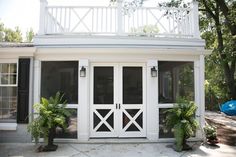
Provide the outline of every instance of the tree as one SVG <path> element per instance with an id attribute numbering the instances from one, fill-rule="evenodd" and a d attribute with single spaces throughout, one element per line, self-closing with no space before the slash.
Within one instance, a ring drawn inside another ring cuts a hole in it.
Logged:
<path id="1" fill-rule="evenodd" d="M 26 32 L 26 42 L 32 42 L 34 35 L 35 35 L 32 28 L 30 28 L 30 30 Z"/>
<path id="2" fill-rule="evenodd" d="M 232 0 L 200 0 L 200 11 L 202 12 L 200 17 L 202 37 L 207 41 L 207 47 L 213 48 L 213 52 L 211 56 L 206 60 L 210 62 L 206 66 L 210 70 L 212 63 L 216 63 L 212 65 L 220 67 L 219 70 L 223 71 L 224 77 L 223 81 L 227 87 L 228 99 L 236 99 L 236 80 L 235 76 L 236 58 L 236 12 L 234 8 L 236 8 L 236 2 Z M 206 75 L 208 77 L 212 77 L 207 75 Z"/>
<path id="3" fill-rule="evenodd" d="M 2 23 L 0 23 L 0 42 L 4 40 L 4 24 Z"/>
<path id="4" fill-rule="evenodd" d="M 3 39 L 7 42 L 22 42 L 22 35 L 20 30 L 18 26 L 14 28 L 16 29 L 14 30 L 13 30 L 9 28 L 5 28 L 4 33 L 5 31 L 5 39 Z"/>
<path id="5" fill-rule="evenodd" d="M 22 42 L 22 34 L 18 26 L 14 28 L 16 29 L 14 30 L 13 30 L 10 28 L 8 28 L 4 27 L 4 24 L 0 22 L 0 41 L 3 42 Z"/>

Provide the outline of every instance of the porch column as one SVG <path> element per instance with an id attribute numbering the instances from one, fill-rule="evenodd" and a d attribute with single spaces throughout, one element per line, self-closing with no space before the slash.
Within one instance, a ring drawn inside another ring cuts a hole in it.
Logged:
<path id="1" fill-rule="evenodd" d="M 152 77 L 151 74 L 151 68 L 156 67 L 158 70 L 157 65 L 157 60 L 148 60 L 147 63 L 147 138 L 150 140 L 157 140 L 158 138 L 158 124 L 159 126 L 158 119 L 158 112 L 159 112 L 157 107 L 158 103 L 158 76 L 156 77 Z"/>
<path id="2" fill-rule="evenodd" d="M 89 72 L 89 63 L 88 59 L 82 59 L 80 60 L 79 61 L 79 80 L 78 78 L 79 84 L 79 100 L 78 115 L 78 139 L 81 141 L 87 141 L 89 138 L 89 127 L 90 123 L 89 118 Z M 86 70 L 85 71 L 85 77 L 81 77 L 80 75 L 80 71 L 83 66 Z"/>
<path id="3" fill-rule="evenodd" d="M 205 126 L 205 57 L 204 55 L 200 55 L 200 57 L 199 64 L 200 62 L 199 71 L 200 76 L 199 79 L 199 84 L 200 82 L 199 89 L 199 102 L 200 106 L 199 110 L 200 118 L 200 124 L 202 127 Z"/>
<path id="4" fill-rule="evenodd" d="M 196 60 L 194 63 L 194 77 L 195 87 L 194 85 L 195 91 L 195 102 L 198 108 L 196 113 L 196 117 L 198 121 L 200 126 L 200 130 L 198 130 L 196 134 L 197 138 L 202 138 L 203 132 L 203 127 L 205 124 L 204 118 L 205 104 L 204 84 L 205 80 L 204 71 L 204 55 L 200 55 L 199 58 L 199 60 Z"/>
<path id="5" fill-rule="evenodd" d="M 41 62 L 38 60 L 34 60 L 34 79 L 33 83 L 34 82 L 33 88 L 34 92 L 33 90 L 33 97 L 34 95 L 33 100 L 33 104 L 39 103 L 40 101 L 40 88 L 41 74 L 41 70 L 40 72 L 41 68 Z"/>

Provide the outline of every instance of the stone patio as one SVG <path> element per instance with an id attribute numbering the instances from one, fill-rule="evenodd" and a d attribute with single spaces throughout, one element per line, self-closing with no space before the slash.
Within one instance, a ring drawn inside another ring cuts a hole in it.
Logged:
<path id="1" fill-rule="evenodd" d="M 214 147 L 206 145 L 201 145 L 203 144 L 199 143 L 190 143 L 193 147 L 192 151 L 183 152 L 179 153 L 174 151 L 171 147 L 172 147 L 172 143 L 155 143 L 133 144 L 59 144 L 59 149 L 55 152 L 42 153 L 38 153 L 34 150 L 38 147 L 32 143 L 4 143 L 0 144 L 0 156 L 3 157 L 15 156 L 16 157 L 201 157 L 205 156 L 220 157 L 235 157 L 236 151 L 236 146 L 230 146 L 219 144 L 218 147 Z"/>

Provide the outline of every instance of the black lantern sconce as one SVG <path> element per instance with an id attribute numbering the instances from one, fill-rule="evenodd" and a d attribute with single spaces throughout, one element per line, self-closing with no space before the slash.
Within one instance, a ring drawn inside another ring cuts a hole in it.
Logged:
<path id="1" fill-rule="evenodd" d="M 80 77 L 86 77 L 86 69 L 83 65 L 80 70 Z"/>
<path id="2" fill-rule="evenodd" d="M 153 77 L 157 77 L 157 70 L 155 66 L 154 65 L 151 69 L 151 76 Z"/>

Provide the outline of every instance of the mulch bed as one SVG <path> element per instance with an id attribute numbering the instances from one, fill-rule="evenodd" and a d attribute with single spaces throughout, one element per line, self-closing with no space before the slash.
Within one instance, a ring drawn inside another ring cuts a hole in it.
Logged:
<path id="1" fill-rule="evenodd" d="M 236 144 L 236 116 L 228 116 L 222 113 L 217 112 L 213 112 L 207 111 L 205 113 L 205 118 L 207 123 L 213 125 L 217 127 L 217 136 L 220 141 L 220 143 L 223 143 L 228 145 L 235 146 Z"/>

